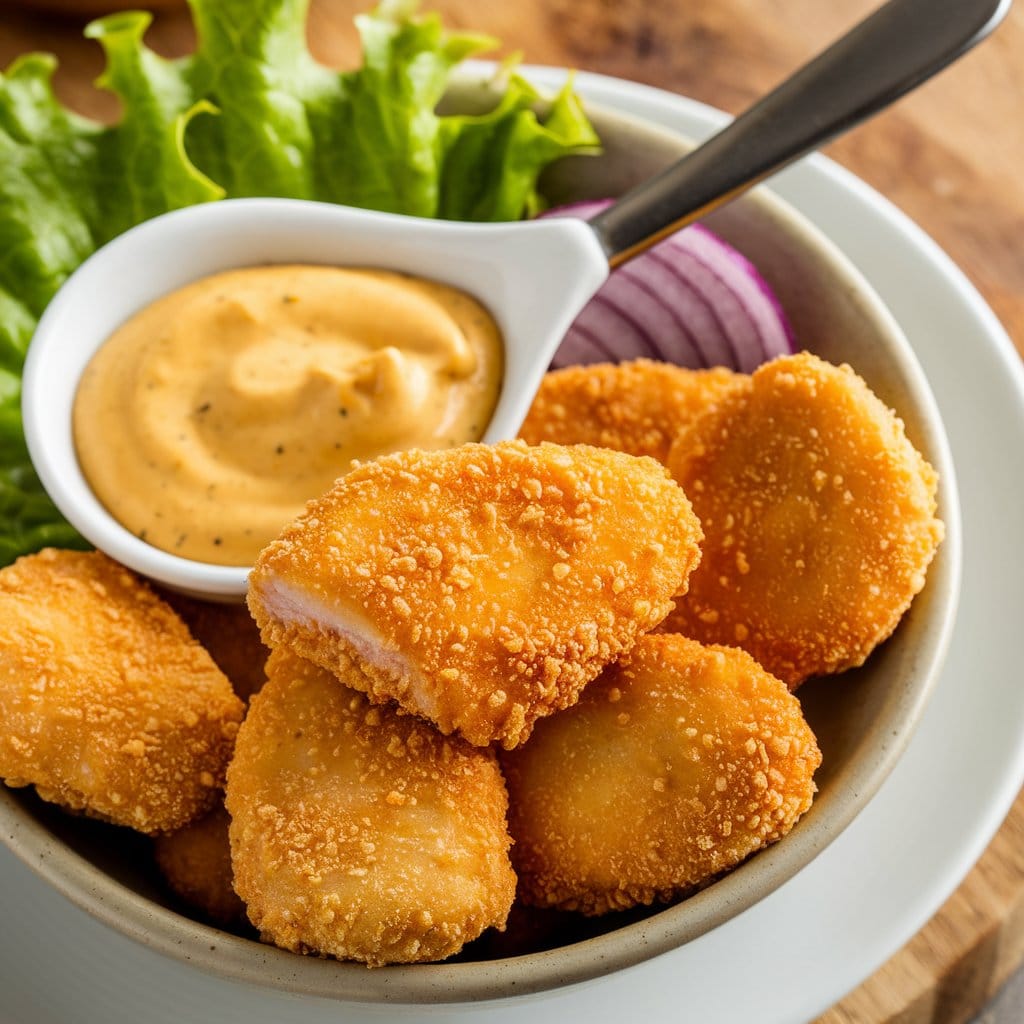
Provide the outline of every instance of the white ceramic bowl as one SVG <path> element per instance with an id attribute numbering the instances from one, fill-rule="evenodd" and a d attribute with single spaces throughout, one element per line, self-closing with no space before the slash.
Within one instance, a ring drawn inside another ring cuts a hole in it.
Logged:
<path id="1" fill-rule="evenodd" d="M 124 934 L 178 959 L 236 980 L 309 995 L 362 1002 L 449 1003 L 518 996 L 607 974 L 678 946 L 742 912 L 797 873 L 842 831 L 876 792 L 908 742 L 936 678 L 953 627 L 960 576 L 960 522 L 952 462 L 936 407 L 918 363 L 896 323 L 850 263 L 806 221 L 761 189 L 718 212 L 709 224 L 757 264 L 781 299 L 802 345 L 833 361 L 848 361 L 905 420 L 909 436 L 940 473 L 939 511 L 947 526 L 947 537 L 929 571 L 928 584 L 891 639 L 863 667 L 836 678 L 810 681 L 799 695 L 824 754 L 815 805 L 787 838 L 752 858 L 696 896 L 669 907 L 644 909 L 591 921 L 551 914 L 527 947 L 490 937 L 470 948 L 456 962 L 377 969 L 298 956 L 259 944 L 252 935 L 230 935 L 184 916 L 157 879 L 143 838 L 64 814 L 25 791 L 0 790 L 0 835 L 13 851 L 74 902 Z M 544 190 L 556 202 L 614 194 L 658 170 L 683 152 L 684 144 L 673 135 L 631 118 L 591 109 L 606 146 L 603 157 L 565 161 L 547 176 Z M 468 106 L 479 100 L 479 87 L 469 86 L 452 101 Z"/>

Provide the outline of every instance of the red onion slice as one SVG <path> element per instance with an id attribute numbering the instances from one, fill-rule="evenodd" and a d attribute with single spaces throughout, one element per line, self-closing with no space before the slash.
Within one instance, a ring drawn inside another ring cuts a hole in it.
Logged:
<path id="1" fill-rule="evenodd" d="M 771 358 L 796 351 L 794 333 L 776 296 L 749 259 L 698 223 L 673 234 L 643 254 L 614 271 L 573 323 L 553 360 L 552 367 L 601 362 L 617 362 L 646 357 L 696 369 L 720 366 L 749 373 Z M 589 218 L 612 203 L 611 199 L 580 202 L 546 211 L 544 217 L 573 216 Z"/>

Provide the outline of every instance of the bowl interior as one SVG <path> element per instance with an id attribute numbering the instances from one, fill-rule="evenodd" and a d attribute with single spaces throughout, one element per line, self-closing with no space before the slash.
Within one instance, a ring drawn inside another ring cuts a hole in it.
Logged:
<path id="1" fill-rule="evenodd" d="M 77 904 L 137 940 L 210 971 L 239 980 L 314 995 L 365 1002 L 454 1002 L 514 996 L 596 977 L 674 948 L 736 915 L 793 876 L 848 825 L 882 783 L 908 741 L 938 673 L 955 616 L 960 566 L 959 514 L 952 463 L 938 413 L 919 366 L 895 322 L 850 263 L 805 220 L 761 188 L 717 212 L 707 223 L 751 259 L 776 290 L 801 345 L 834 362 L 849 362 L 904 419 L 910 438 L 940 473 L 939 513 L 947 525 L 947 537 L 930 569 L 927 586 L 893 636 L 861 669 L 806 684 L 798 693 L 824 754 L 815 804 L 790 835 L 691 898 L 666 908 L 646 908 L 593 920 L 557 913 L 515 911 L 506 935 L 485 935 L 451 963 L 368 970 L 364 967 L 296 956 L 258 943 L 255 935 L 231 935 L 190 919 L 163 887 L 151 864 L 146 840 L 123 830 L 63 814 L 25 790 L 0 789 L 0 834 L 18 855 Z M 565 160 L 547 173 L 542 187 L 552 203 L 618 194 L 676 160 L 688 146 L 682 139 L 650 124 L 588 106 L 605 146 L 602 156 Z M 487 100 L 479 85 L 467 80 L 453 91 L 447 102 L 469 110 Z"/>

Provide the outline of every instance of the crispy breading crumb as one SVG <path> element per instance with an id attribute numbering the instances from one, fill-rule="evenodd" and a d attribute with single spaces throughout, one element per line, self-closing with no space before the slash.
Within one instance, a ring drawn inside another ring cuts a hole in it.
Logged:
<path id="1" fill-rule="evenodd" d="M 527 745 L 501 755 L 510 795 L 510 829 L 514 838 L 513 861 L 520 879 L 520 897 L 529 904 L 594 914 L 672 899 L 701 885 L 787 833 L 811 804 L 820 752 L 796 700 L 781 681 L 765 672 L 749 655 L 739 649 L 706 647 L 677 635 L 645 636 L 621 661 L 592 683 L 574 708 L 539 723 Z"/>
<path id="2" fill-rule="evenodd" d="M 268 661 L 268 683 L 253 700 L 228 773 L 227 795 L 235 886 L 265 939 L 295 952 L 312 952 L 374 965 L 438 960 L 450 956 L 489 927 L 503 928 L 515 894 L 515 877 L 508 859 L 507 794 L 494 754 L 441 734 L 426 723 L 388 707 L 372 708 L 365 697 L 340 685 L 332 675 L 280 649 Z"/>
<path id="3" fill-rule="evenodd" d="M 268 644 L 288 646 L 379 701 L 391 700 L 480 746 L 497 741 L 510 748 L 524 741 L 537 718 L 571 705 L 587 682 L 664 618 L 699 557 L 700 529 L 684 493 L 655 461 L 590 447 L 529 446 L 520 440 L 492 446 L 473 444 L 445 451 L 400 453 L 354 468 L 262 553 L 250 577 L 249 603 Z M 395 610 L 396 594 L 410 611 Z"/>
<path id="4" fill-rule="evenodd" d="M 11 785 L 33 784 L 44 799 L 148 833 L 174 830 L 206 812 L 215 801 L 244 708 L 228 681 L 170 608 L 140 579 L 101 553 L 46 549 L 0 570 L 0 722 L 0 775 Z"/>
<path id="5" fill-rule="evenodd" d="M 936 515 L 937 474 L 906 438 L 903 424 L 848 366 L 834 366 L 807 352 L 767 363 L 678 435 L 669 457 L 668 467 L 692 500 L 705 532 L 702 562 L 663 628 L 709 642 L 738 644 L 793 688 L 810 675 L 838 672 L 862 664 L 877 644 L 887 638 L 924 584 L 926 570 L 943 536 L 943 525 Z"/>
<path id="6" fill-rule="evenodd" d="M 738 375 L 726 369 L 692 370 L 666 363 L 640 359 L 629 362 L 568 367 L 546 373 L 519 434 L 532 445 L 547 441 L 565 445 L 586 444 L 654 458 L 664 464 L 675 436 L 690 419 L 724 395 Z"/>

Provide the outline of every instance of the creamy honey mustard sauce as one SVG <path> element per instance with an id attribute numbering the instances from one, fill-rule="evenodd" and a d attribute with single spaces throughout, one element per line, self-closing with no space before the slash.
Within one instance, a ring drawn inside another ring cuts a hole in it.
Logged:
<path id="1" fill-rule="evenodd" d="M 203 279 L 156 301 L 124 324 L 96 353 L 81 379 L 73 412 L 74 441 L 83 471 L 95 494 L 117 520 L 148 543 L 181 556 L 217 564 L 245 566 L 313 498 L 347 470 L 351 461 L 411 448 L 438 449 L 480 439 L 492 414 L 501 386 L 503 352 L 499 330 L 485 309 L 467 294 L 440 284 L 387 271 L 311 266 L 275 266 L 236 270 Z"/>

